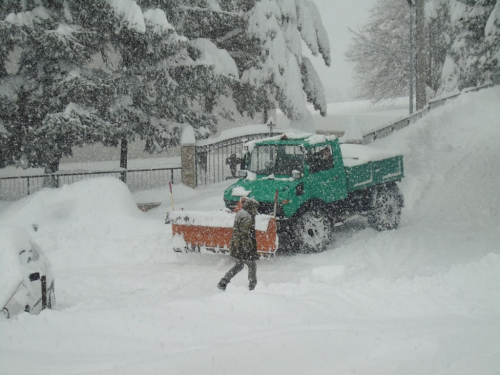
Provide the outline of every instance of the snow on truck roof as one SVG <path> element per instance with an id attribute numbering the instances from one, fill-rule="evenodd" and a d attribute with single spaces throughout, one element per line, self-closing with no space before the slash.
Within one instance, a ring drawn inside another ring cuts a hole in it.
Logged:
<path id="1" fill-rule="evenodd" d="M 352 167 L 364 164 L 369 162 L 381 160 L 398 156 L 403 156 L 400 152 L 392 150 L 381 150 L 366 145 L 348 144 L 340 144 L 344 165 L 347 167 Z M 337 139 L 336 136 L 315 135 L 308 133 L 297 134 L 295 133 L 286 133 L 263 139 L 256 140 L 245 143 L 250 153 L 256 145 L 263 145 L 284 144 L 292 146 L 297 145 L 312 146 Z"/>
<path id="2" fill-rule="evenodd" d="M 249 151 L 251 151 L 255 145 L 268 145 L 280 143 L 282 144 L 284 143 L 288 145 L 299 145 L 312 146 L 318 144 L 323 143 L 337 139 L 337 137 L 333 135 L 325 136 L 327 135 L 320 135 L 309 133 L 284 133 L 275 136 L 257 140 L 255 140 L 245 143 L 244 146 L 248 147 Z"/>

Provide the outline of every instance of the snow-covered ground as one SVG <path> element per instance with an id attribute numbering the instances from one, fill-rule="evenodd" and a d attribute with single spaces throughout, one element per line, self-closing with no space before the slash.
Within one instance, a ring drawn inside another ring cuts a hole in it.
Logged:
<path id="1" fill-rule="evenodd" d="M 309 105 L 308 108 L 313 116 L 316 131 L 323 131 L 335 134 L 341 135 L 345 133 L 349 127 L 354 126 L 359 129 L 363 135 L 368 134 L 374 131 L 381 129 L 409 116 L 409 102 L 408 98 L 398 98 L 391 101 L 385 101 L 374 104 L 368 100 L 345 102 L 328 104 L 327 109 L 327 116 L 323 117 Z M 291 123 L 281 111 L 277 111 L 277 128 L 288 128 Z"/>
<path id="2" fill-rule="evenodd" d="M 464 95 L 436 110 L 409 127 L 373 144 L 377 148 L 404 151 L 406 177 L 400 185 L 407 201 L 400 230 L 379 233 L 367 227 L 364 219 L 354 220 L 338 232 L 336 241 L 324 253 L 281 257 L 258 263 L 259 284 L 254 292 L 247 291 L 246 269 L 234 279 L 224 294 L 215 285 L 232 264 L 228 256 L 207 254 L 177 254 L 172 251 L 170 227 L 162 222 L 170 204 L 166 190 L 143 192 L 140 197 L 164 203 L 149 213 L 139 213 L 129 192 L 120 182 L 107 178 L 81 182 L 53 191 L 44 191 L 12 204 L 0 203 L 0 223 L 18 223 L 29 230 L 51 260 L 56 281 L 57 311 L 46 310 L 36 317 L 25 314 L 0 325 L 0 374 L 357 374 L 402 374 L 499 375 L 500 368 L 500 91 L 498 87 Z M 193 190 L 177 184 L 174 188 L 176 208 L 210 210 L 223 208 L 222 193 L 228 182 Z M 32 224 L 37 223 L 40 229 L 33 233 Z"/>

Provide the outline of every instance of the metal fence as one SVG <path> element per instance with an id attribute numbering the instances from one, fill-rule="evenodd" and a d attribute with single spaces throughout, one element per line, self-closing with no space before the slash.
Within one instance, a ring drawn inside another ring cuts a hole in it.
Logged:
<path id="1" fill-rule="evenodd" d="M 249 141 L 269 137 L 274 135 L 281 134 L 281 132 L 276 132 L 272 133 L 264 133 L 248 135 L 236 137 L 210 144 L 196 146 L 196 176 L 197 186 L 205 185 L 220 182 L 229 179 L 237 178 L 238 171 L 241 169 L 241 164 L 243 160 L 243 144 Z"/>
<path id="2" fill-rule="evenodd" d="M 174 167 L 172 168 L 164 168 L 146 169 L 130 170 L 81 172 L 69 173 L 57 173 L 53 175 L 38 175 L 7 177 L 0 177 L 0 200 L 16 200 L 36 192 L 42 189 L 44 185 L 44 179 L 48 178 L 52 178 L 56 180 L 58 186 L 69 184 L 85 179 L 107 176 L 118 178 L 125 181 L 131 192 L 166 186 L 170 182 L 181 182 L 181 167 Z"/>

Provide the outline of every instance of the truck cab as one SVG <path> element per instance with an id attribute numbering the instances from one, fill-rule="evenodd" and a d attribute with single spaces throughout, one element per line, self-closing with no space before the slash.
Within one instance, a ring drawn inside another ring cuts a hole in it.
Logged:
<path id="1" fill-rule="evenodd" d="M 301 139 L 291 139 L 285 136 L 278 139 L 264 141 L 247 145 L 244 161 L 244 168 L 240 173 L 242 178 L 225 191 L 224 197 L 227 208 L 234 208 L 241 197 L 245 196 L 251 197 L 261 202 L 261 212 L 269 214 L 273 213 L 274 195 L 278 189 L 278 216 L 286 218 L 292 217 L 303 204 L 313 199 L 322 201 L 326 204 L 347 198 L 347 186 L 342 156 L 338 140 L 333 137 L 324 137 L 324 142 L 311 144 Z"/>

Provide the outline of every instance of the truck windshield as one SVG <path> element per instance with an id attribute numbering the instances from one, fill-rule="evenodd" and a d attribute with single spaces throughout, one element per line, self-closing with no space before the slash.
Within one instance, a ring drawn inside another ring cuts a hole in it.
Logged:
<path id="1" fill-rule="evenodd" d="M 284 175 L 291 176 L 293 171 L 295 170 L 303 172 L 304 166 L 304 153 L 301 147 L 297 146 L 275 145 L 263 145 L 254 147 L 250 155 L 248 169 L 250 171 L 259 175 Z"/>

